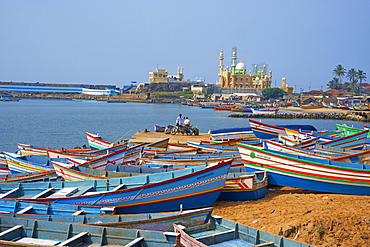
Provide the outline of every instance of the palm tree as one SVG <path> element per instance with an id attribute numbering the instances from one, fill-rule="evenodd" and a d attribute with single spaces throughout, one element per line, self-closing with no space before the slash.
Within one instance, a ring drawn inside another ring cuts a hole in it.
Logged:
<path id="1" fill-rule="evenodd" d="M 341 65 L 339 65 L 341 64 L 337 65 L 333 71 L 334 78 L 335 77 L 336 77 L 340 79 L 340 82 L 342 82 L 342 78 L 344 77 L 346 73 L 346 69 Z"/>
<path id="2" fill-rule="evenodd" d="M 353 68 L 352 68 L 348 71 L 347 75 L 347 79 L 348 78 L 351 84 L 351 88 L 356 92 L 358 88 L 357 81 L 358 83 L 358 75 L 357 71 Z"/>
<path id="3" fill-rule="evenodd" d="M 366 78 L 366 73 L 361 70 L 358 70 L 357 74 L 360 85 L 362 82 L 362 81 L 366 81 L 367 77 Z"/>
<path id="4" fill-rule="evenodd" d="M 327 87 L 327 88 L 332 89 L 338 89 L 340 86 L 339 78 L 335 77 L 330 81 L 328 82 Z"/>

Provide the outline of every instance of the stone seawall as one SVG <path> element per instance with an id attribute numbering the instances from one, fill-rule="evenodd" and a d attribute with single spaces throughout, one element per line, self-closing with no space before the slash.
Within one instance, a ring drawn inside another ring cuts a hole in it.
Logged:
<path id="1" fill-rule="evenodd" d="M 355 112 L 345 113 L 325 113 L 319 112 L 317 113 L 287 113 L 265 114 L 233 114 L 229 115 L 229 117 L 234 118 L 270 118 L 293 119 L 317 119 L 338 120 L 344 120 L 353 121 L 368 122 L 370 121 L 367 116 L 370 112 L 368 113 Z"/>

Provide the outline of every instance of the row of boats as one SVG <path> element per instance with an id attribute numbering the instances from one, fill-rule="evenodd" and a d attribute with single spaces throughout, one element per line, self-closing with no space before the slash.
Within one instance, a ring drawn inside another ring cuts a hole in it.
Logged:
<path id="1" fill-rule="evenodd" d="M 34 243 L 46 245 L 73 246 L 105 245 L 134 246 L 238 246 L 305 246 L 309 245 L 271 234 L 212 215 L 212 204 L 217 200 L 233 200 L 237 201 L 256 200 L 265 197 L 268 185 L 287 186 L 330 193 L 361 195 L 370 195 L 370 152 L 367 148 L 370 128 L 358 129 L 343 125 L 337 125 L 337 131 L 318 131 L 311 125 L 293 125 L 275 126 L 249 119 L 250 127 L 214 130 L 211 136 L 223 136 L 224 140 L 207 140 L 197 143 L 188 141 L 186 145 L 170 144 L 168 138 L 151 143 L 142 143 L 134 145 L 111 143 L 92 133 L 85 133 L 90 147 L 85 149 L 59 150 L 18 144 L 19 151 L 15 153 L 4 152 L 0 157 L 0 244 L 15 246 Z"/>
<path id="2" fill-rule="evenodd" d="M 22 246 L 30 244 L 68 246 L 207 246 L 217 244 L 242 244 L 248 246 L 310 246 L 299 242 L 271 234 L 233 222 L 212 214 L 211 205 L 217 200 L 255 200 L 265 196 L 268 183 L 267 172 L 248 172 L 241 162 L 241 157 L 235 145 L 239 140 L 217 143 L 211 141 L 184 145 L 169 144 L 169 140 L 165 139 L 152 143 L 142 143 L 134 145 L 111 143 L 96 135 L 85 133 L 90 147 L 86 149 L 58 150 L 18 144 L 19 151 L 15 153 L 4 152 L 0 157 L 1 170 L 0 183 L 0 245 Z"/>

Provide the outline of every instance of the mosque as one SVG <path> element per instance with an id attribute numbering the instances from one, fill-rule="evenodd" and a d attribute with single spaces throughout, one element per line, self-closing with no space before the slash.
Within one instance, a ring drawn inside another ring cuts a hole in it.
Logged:
<path id="1" fill-rule="evenodd" d="M 271 87 L 272 81 L 272 70 L 267 75 L 266 69 L 267 67 L 265 63 L 259 71 L 258 65 L 254 65 L 253 72 L 251 70 L 247 73 L 247 68 L 245 64 L 241 61 L 237 64 L 237 51 L 236 47 L 233 47 L 232 54 L 232 60 L 231 67 L 226 66 L 226 69 L 223 62 L 224 58 L 223 52 L 221 49 L 219 60 L 220 60 L 219 69 L 219 81 L 216 83 L 221 86 L 221 89 L 230 89 L 227 91 L 234 92 L 255 93 L 259 92 L 263 89 Z"/>

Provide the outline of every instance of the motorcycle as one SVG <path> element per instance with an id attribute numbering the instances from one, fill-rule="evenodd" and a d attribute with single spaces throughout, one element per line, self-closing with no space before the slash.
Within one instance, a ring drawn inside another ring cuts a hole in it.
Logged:
<path id="1" fill-rule="evenodd" d="M 170 133 L 173 135 L 177 134 L 178 133 L 189 135 L 192 135 L 194 132 L 194 130 L 192 126 L 174 126 L 176 127 L 172 128 Z"/>

